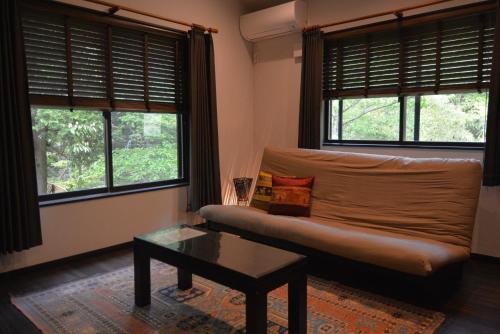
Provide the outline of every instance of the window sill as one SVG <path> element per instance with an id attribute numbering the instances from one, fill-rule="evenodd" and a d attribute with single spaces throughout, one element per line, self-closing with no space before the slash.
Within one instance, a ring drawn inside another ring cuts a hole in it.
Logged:
<path id="1" fill-rule="evenodd" d="M 190 184 L 187 182 L 180 182 L 180 183 L 158 186 L 149 187 L 118 191 L 93 194 L 77 196 L 58 199 L 44 200 L 43 198 L 39 200 L 39 207 L 46 207 L 65 204 L 80 202 L 84 201 L 95 200 L 118 196 L 121 196 L 146 192 L 162 190 L 188 186 Z"/>
<path id="2" fill-rule="evenodd" d="M 443 143 L 439 143 L 403 144 L 398 143 L 364 142 L 323 142 L 321 146 L 328 146 L 351 147 L 371 147 L 390 148 L 413 149 L 428 149 L 451 150 L 463 150 L 484 151 L 484 144 L 466 144 L 448 143 L 450 144 Z"/>

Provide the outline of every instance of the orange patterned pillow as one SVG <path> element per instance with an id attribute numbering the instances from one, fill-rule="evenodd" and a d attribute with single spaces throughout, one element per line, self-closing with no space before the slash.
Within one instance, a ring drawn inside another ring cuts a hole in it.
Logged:
<path id="1" fill-rule="evenodd" d="M 299 178 L 295 177 L 283 177 L 272 175 L 272 196 L 269 208 L 268 213 L 278 215 L 299 216 L 303 216 L 310 217 L 311 193 L 314 180 L 314 177 Z"/>

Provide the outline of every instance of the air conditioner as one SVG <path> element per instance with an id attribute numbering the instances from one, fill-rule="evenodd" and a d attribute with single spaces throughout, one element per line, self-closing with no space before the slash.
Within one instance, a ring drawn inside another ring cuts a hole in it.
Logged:
<path id="1" fill-rule="evenodd" d="M 265 39 L 277 37 L 302 30 L 305 26 L 306 22 L 306 2 L 297 0 L 244 15 L 240 16 L 240 28 L 242 36 L 247 40 L 254 42 Z"/>

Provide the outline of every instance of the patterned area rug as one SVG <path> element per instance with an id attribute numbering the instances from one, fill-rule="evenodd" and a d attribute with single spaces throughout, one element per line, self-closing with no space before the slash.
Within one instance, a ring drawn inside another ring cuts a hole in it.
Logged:
<path id="1" fill-rule="evenodd" d="M 133 266 L 106 274 L 63 285 L 46 291 L 13 297 L 12 301 L 43 333 L 200 333 L 245 333 L 245 298 L 243 294 L 199 277 L 195 276 L 193 289 L 183 292 L 176 288 L 177 278 L 175 268 L 153 260 L 152 265 L 152 305 L 140 308 L 134 305 Z M 376 295 L 364 292 L 332 282 L 309 277 L 308 286 L 308 333 L 372 333 L 425 334 L 432 333 L 444 322 L 444 314 L 420 308 Z M 287 333 L 287 286 L 272 291 L 268 297 L 268 333 Z"/>

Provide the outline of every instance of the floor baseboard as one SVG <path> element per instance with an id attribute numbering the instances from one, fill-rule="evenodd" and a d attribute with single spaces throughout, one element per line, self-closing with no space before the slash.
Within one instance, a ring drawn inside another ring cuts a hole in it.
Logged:
<path id="1" fill-rule="evenodd" d="M 0 280 L 10 276 L 29 273 L 35 271 L 47 269 L 62 265 L 66 263 L 91 257 L 98 255 L 100 255 L 118 250 L 132 248 L 133 245 L 133 241 L 123 243 L 103 248 L 62 258 L 51 261 L 38 264 L 13 270 L 8 272 L 0 273 Z"/>
<path id="2" fill-rule="evenodd" d="M 488 255 L 481 254 L 475 253 L 471 253 L 471 258 L 487 262 L 498 263 L 500 264 L 500 258 Z"/>

